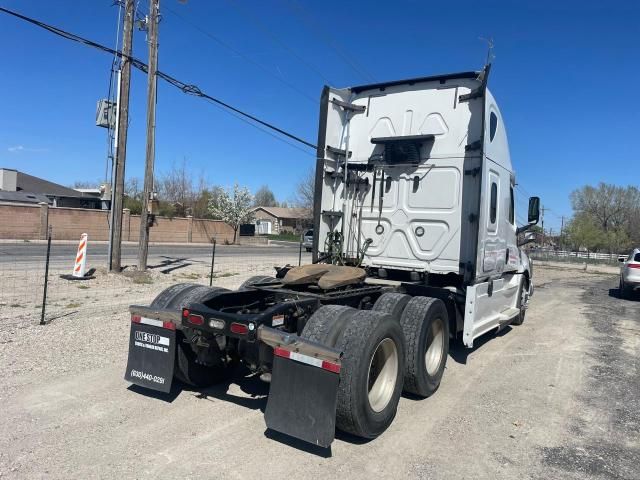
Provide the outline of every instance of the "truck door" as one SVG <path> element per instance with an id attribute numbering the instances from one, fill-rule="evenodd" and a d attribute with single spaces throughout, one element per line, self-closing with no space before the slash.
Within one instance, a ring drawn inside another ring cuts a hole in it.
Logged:
<path id="1" fill-rule="evenodd" d="M 506 241 L 504 229 L 504 221 L 502 217 L 506 214 L 504 204 L 501 200 L 504 195 L 505 185 L 501 178 L 500 167 L 496 168 L 491 162 L 487 162 L 487 173 L 484 177 L 485 181 L 483 198 L 486 199 L 483 206 L 484 214 L 484 235 L 481 235 L 481 247 L 480 251 L 481 257 L 480 269 L 481 271 L 479 276 L 484 277 L 491 276 L 497 273 L 501 273 L 504 269 L 506 253 Z"/>
<path id="2" fill-rule="evenodd" d="M 514 178 L 509 152 L 505 128 L 500 112 L 491 93 L 487 90 L 485 96 L 484 140 L 480 210 L 478 229 L 478 242 L 476 280 L 480 281 L 499 276 L 506 270 L 513 270 L 517 268 L 517 251 L 515 233 L 515 213 L 512 206 Z"/>

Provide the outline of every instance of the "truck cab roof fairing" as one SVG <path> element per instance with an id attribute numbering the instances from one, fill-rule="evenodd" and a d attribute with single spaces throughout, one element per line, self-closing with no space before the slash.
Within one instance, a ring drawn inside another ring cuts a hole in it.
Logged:
<path id="1" fill-rule="evenodd" d="M 478 71 L 470 71 L 464 72 L 422 77 L 400 80 L 364 85 L 350 87 L 349 90 L 355 94 L 368 90 L 372 90 L 376 89 L 383 90 L 388 87 L 402 85 L 411 85 L 422 82 L 439 81 L 443 83 L 448 80 L 459 79 L 478 78 L 482 72 Z"/>

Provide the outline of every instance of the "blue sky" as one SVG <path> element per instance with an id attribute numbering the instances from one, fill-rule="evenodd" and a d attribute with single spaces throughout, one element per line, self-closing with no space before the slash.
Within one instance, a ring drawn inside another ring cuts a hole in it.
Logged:
<path id="1" fill-rule="evenodd" d="M 523 192 L 541 196 L 543 205 L 551 209 L 544 224 L 558 229 L 561 215 L 570 215 L 569 193 L 575 188 L 600 181 L 639 185 L 637 142 L 640 123 L 640 99 L 636 86 L 640 75 L 639 2 L 535 1 L 438 2 L 398 0 L 393 2 L 281 0 L 189 0 L 186 4 L 173 0 L 162 0 L 163 19 L 160 26 L 159 69 L 315 143 L 317 134 L 318 98 L 326 78 L 335 86 L 369 83 L 368 75 L 379 81 L 481 68 L 487 47 L 478 37 L 494 37 L 495 59 L 489 86 L 500 104 L 507 125 L 512 158 Z M 0 50 L 4 64 L 0 81 L 3 103 L 0 118 L 0 164 L 65 184 L 105 177 L 107 139 L 105 130 L 94 126 L 96 101 L 107 95 L 110 56 L 52 35 L 0 13 Z M 255 189 L 268 183 L 281 201 L 292 197 L 297 182 L 314 162 L 314 152 L 301 151 L 258 131 L 203 100 L 186 96 L 166 83 L 159 82 L 157 118 L 157 172 L 162 172 L 184 159 L 195 173 L 202 172 L 210 183 L 229 185 L 236 181 Z M 118 9 L 111 0 L 71 1 L 2 0 L 1 5 L 113 47 Z M 146 76 L 134 70 L 132 84 L 127 176 L 143 176 Z M 135 31 L 134 55 L 146 60 L 145 34 Z M 231 50 L 194 28 L 193 24 L 224 42 Z M 146 13 L 147 0 L 140 0 L 141 10 Z"/>

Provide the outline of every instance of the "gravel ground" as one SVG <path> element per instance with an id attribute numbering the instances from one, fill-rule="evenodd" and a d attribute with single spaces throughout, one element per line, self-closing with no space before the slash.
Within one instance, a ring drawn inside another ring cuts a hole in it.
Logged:
<path id="1" fill-rule="evenodd" d="M 472 351 L 453 344 L 441 388 L 433 397 L 421 401 L 402 397 L 395 422 L 381 437 L 368 443 L 339 433 L 330 452 L 318 451 L 293 441 L 266 435 L 262 412 L 266 404 L 267 388 L 254 378 L 238 376 L 234 382 L 199 391 L 175 389 L 167 398 L 128 385 L 123 379 L 127 353 L 129 322 L 126 305 L 149 302 L 165 285 L 195 274 L 194 282 L 205 283 L 204 270 L 192 266 L 167 274 L 153 274 L 148 282 L 101 273 L 89 289 L 80 289 L 83 298 L 81 307 L 59 309 L 66 314 L 41 327 L 20 308 L 0 305 L 0 403 L 0 477 L 5 478 L 283 478 L 317 478 L 321 476 L 351 478 L 483 479 L 552 478 L 640 479 L 640 375 L 637 367 L 640 350 L 640 302 L 617 299 L 617 276 L 562 267 L 536 265 L 536 291 L 524 325 L 480 338 Z M 216 278 L 217 285 L 235 287 L 242 281 L 241 275 Z M 242 271 L 242 277 L 260 273 Z"/>

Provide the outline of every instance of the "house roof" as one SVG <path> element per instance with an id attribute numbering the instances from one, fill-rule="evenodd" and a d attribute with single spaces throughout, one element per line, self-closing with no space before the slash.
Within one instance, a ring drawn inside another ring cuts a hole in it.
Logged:
<path id="1" fill-rule="evenodd" d="M 16 192 L 0 190 L 0 201 L 4 202 L 20 203 L 37 204 L 41 202 L 50 203 L 50 201 L 45 195 L 25 192 L 20 191 Z"/>
<path id="2" fill-rule="evenodd" d="M 41 194 L 54 196 L 81 197 L 85 196 L 82 192 L 33 176 L 17 171 L 17 189 L 20 191 L 37 194 Z"/>
<path id="3" fill-rule="evenodd" d="M 273 207 L 269 207 L 259 206 L 253 209 L 255 211 L 260 209 L 277 218 L 304 219 L 311 218 L 311 214 L 307 209 L 301 208 L 293 208 Z"/>

